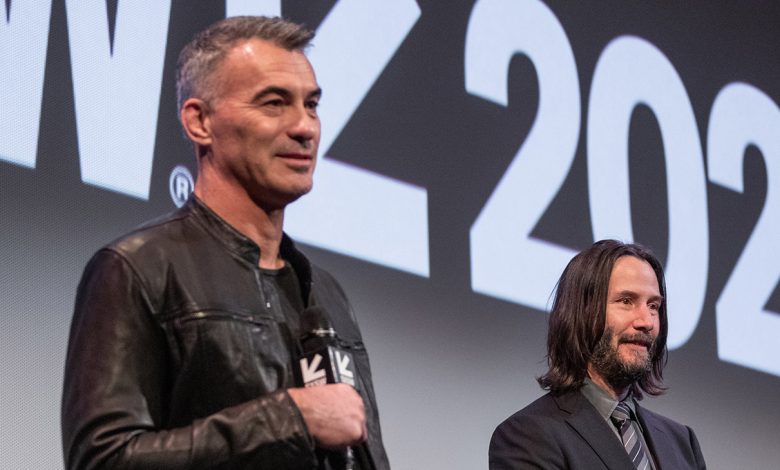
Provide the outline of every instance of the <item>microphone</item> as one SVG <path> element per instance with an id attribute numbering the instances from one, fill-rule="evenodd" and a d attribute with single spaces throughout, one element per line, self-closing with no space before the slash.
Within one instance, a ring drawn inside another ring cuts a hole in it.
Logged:
<path id="1" fill-rule="evenodd" d="M 330 322 L 329 318 L 320 307 L 315 306 L 305 309 L 300 315 L 300 340 L 302 355 L 299 360 L 299 367 L 295 368 L 297 375 L 296 380 L 298 384 L 304 387 L 308 387 L 326 384 L 345 383 L 356 388 L 354 361 L 352 353 L 340 347 L 338 337 Z"/>
<path id="2" fill-rule="evenodd" d="M 354 361 L 351 352 L 340 347 L 338 337 L 327 315 L 322 308 L 313 305 L 302 312 L 300 318 L 300 342 L 302 353 L 297 366 L 294 369 L 298 386 L 309 387 L 329 384 L 346 383 L 356 388 Z M 344 452 L 327 452 L 325 457 L 330 463 L 332 468 L 355 469 L 355 453 L 351 447 L 347 447 Z M 361 462 L 365 462 L 369 454 L 360 451 Z M 373 468 L 373 464 L 364 465 L 358 468 Z"/>

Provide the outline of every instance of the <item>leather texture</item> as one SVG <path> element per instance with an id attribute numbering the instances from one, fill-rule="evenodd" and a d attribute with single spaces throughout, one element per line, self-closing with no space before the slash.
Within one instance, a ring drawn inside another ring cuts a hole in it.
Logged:
<path id="1" fill-rule="evenodd" d="M 275 292 L 265 287 L 258 263 L 260 249 L 193 197 L 184 207 L 129 234 L 97 252 L 86 267 L 78 289 L 66 363 L 61 422 L 66 467 L 70 469 L 120 468 L 125 469 L 241 469 L 245 468 L 302 469 L 329 468 L 318 464 L 316 447 L 297 408 L 285 389 L 293 386 L 292 363 L 298 352 Z M 369 437 L 360 459 L 378 469 L 389 469 L 382 441 L 368 358 L 352 308 L 339 284 L 325 271 L 311 264 L 286 235 L 281 243 L 282 258 L 291 263 L 298 276 L 307 306 L 318 305 L 328 313 L 344 347 L 350 349 L 356 361 L 357 385 L 365 403 Z"/>

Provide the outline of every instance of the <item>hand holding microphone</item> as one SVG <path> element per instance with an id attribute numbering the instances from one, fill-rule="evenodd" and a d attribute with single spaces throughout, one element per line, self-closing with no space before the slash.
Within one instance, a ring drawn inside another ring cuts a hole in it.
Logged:
<path id="1" fill-rule="evenodd" d="M 354 387 L 356 378 L 353 356 L 350 352 L 340 347 L 336 333 L 332 327 L 326 314 L 318 307 L 310 307 L 301 313 L 301 338 L 302 354 L 295 369 L 297 382 L 302 388 L 289 389 L 288 392 L 300 410 L 311 434 L 322 448 L 333 449 L 348 449 L 348 459 L 352 459 L 349 447 L 358 445 L 366 440 L 367 434 L 364 403 L 361 397 Z"/>
<path id="2" fill-rule="evenodd" d="M 355 446 L 365 441 L 367 434 L 363 401 L 359 394 L 351 386 L 344 384 L 327 384 L 321 386 L 289 389 L 288 392 L 300 410 L 309 431 L 315 439 L 320 447 L 327 449 L 343 449 L 349 446 Z"/>

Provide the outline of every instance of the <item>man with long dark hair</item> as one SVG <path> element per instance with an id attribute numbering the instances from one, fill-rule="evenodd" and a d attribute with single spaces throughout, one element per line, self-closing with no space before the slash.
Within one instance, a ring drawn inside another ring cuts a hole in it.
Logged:
<path id="1" fill-rule="evenodd" d="M 552 311 L 550 315 L 547 347 L 549 370 L 537 380 L 548 393 L 513 415 L 497 427 L 490 442 L 489 459 L 491 470 L 538 468 L 553 469 L 673 469 L 706 468 L 695 434 L 691 429 L 641 407 L 638 402 L 644 394 L 659 395 L 665 390 L 662 375 L 667 356 L 666 344 L 668 327 L 663 269 L 657 258 L 646 247 L 603 239 L 572 259 L 559 279 Z"/>

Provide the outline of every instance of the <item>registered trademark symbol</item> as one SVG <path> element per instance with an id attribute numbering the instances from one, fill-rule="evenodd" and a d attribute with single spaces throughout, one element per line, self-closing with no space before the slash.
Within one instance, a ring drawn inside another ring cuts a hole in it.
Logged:
<path id="1" fill-rule="evenodd" d="M 182 165 L 177 165 L 172 171 L 169 178 L 169 189 L 172 200 L 177 207 L 180 207 L 184 205 L 194 188 L 194 181 L 188 168 Z"/>

